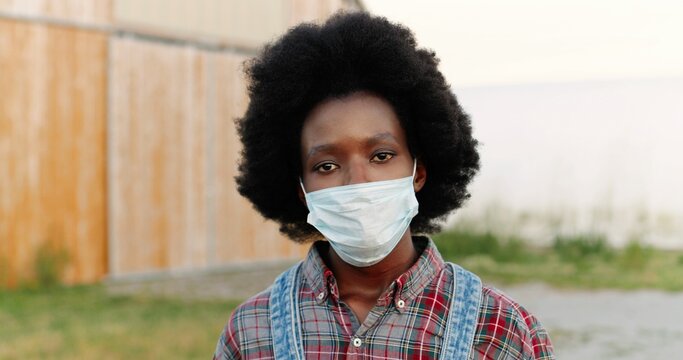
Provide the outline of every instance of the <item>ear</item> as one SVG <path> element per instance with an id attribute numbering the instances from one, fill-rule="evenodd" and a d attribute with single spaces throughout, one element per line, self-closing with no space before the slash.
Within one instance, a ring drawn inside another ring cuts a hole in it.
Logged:
<path id="1" fill-rule="evenodd" d="M 298 187 L 297 185 L 297 193 L 300 200 L 307 208 L 307 205 L 304 192 L 300 184 Z"/>
<path id="2" fill-rule="evenodd" d="M 413 181 L 414 189 L 415 192 L 419 192 L 423 187 L 426 181 L 427 177 L 427 172 L 426 168 L 423 163 L 419 158 L 417 161 L 414 179 Z"/>

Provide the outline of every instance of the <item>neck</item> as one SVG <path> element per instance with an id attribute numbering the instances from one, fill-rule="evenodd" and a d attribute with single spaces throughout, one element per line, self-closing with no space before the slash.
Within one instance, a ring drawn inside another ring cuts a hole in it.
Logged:
<path id="1" fill-rule="evenodd" d="M 378 263 L 367 267 L 356 267 L 348 264 L 341 259 L 330 246 L 328 253 L 328 264 L 336 279 L 341 298 L 346 301 L 348 297 L 356 298 L 361 298 L 366 301 L 371 301 L 374 303 L 389 285 L 398 277 L 406 271 L 414 264 L 417 259 L 418 255 L 412 240 L 410 229 L 408 229 L 392 252 L 384 259 Z"/>

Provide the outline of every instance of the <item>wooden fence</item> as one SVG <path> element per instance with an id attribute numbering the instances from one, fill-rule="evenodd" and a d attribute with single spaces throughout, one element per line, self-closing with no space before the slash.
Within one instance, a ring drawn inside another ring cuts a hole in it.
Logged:
<path id="1" fill-rule="evenodd" d="M 34 278 L 37 253 L 43 248 L 62 249 L 69 255 L 62 279 L 68 283 L 93 282 L 106 276 L 119 277 L 158 271 L 201 270 L 237 263 L 300 257 L 306 249 L 281 237 L 273 223 L 264 221 L 236 191 L 233 179 L 239 150 L 233 120 L 244 112 L 247 102 L 241 64 L 275 33 L 303 20 L 322 19 L 340 8 L 357 8 L 359 3 L 341 0 L 281 0 L 275 8 L 271 2 L 255 1 L 257 8 L 245 6 L 245 0 L 202 0 L 192 9 L 177 1 L 71 0 L 29 2 L 0 0 L 0 284 L 11 287 Z M 202 16 L 214 16 L 219 9 L 230 19 L 256 15 L 279 20 L 259 33 L 252 29 L 240 32 L 241 27 L 202 23 Z M 199 11 L 190 17 L 194 22 L 180 26 L 176 15 L 183 12 Z M 144 17 L 145 13 L 166 6 L 166 18 Z"/>
<path id="2" fill-rule="evenodd" d="M 31 265 L 39 248 L 49 245 L 69 250 L 70 265 L 66 270 L 65 277 L 67 281 L 93 281 L 106 272 L 105 154 L 107 37 L 102 34 L 58 27 L 40 26 L 18 21 L 0 20 L 0 132 L 0 264 L 6 283 L 13 285 L 26 276 L 30 276 Z"/>

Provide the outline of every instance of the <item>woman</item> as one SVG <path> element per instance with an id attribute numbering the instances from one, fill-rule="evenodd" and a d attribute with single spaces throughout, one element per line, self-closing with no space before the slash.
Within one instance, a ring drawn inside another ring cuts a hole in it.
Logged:
<path id="1" fill-rule="evenodd" d="M 219 359 L 248 358 L 337 359 L 346 358 L 551 359 L 553 350 L 545 328 L 525 309 L 500 292 L 481 283 L 477 276 L 457 266 L 444 262 L 431 240 L 422 234 L 438 231 L 441 219 L 468 199 L 466 187 L 479 168 L 479 159 L 468 116 L 462 110 L 437 67 L 436 54 L 418 47 L 409 29 L 364 13 L 336 14 L 323 25 L 300 24 L 268 47 L 248 65 L 250 106 L 238 125 L 244 148 L 237 181 L 240 193 L 251 201 L 262 215 L 279 223 L 281 231 L 296 241 L 324 240 L 314 242 L 305 260 L 282 274 L 270 288 L 246 301 L 234 311 L 220 338 L 214 357 Z"/>

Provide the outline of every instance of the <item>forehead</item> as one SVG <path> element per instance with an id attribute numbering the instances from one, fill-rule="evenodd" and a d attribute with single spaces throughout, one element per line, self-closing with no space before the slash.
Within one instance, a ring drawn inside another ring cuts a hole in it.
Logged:
<path id="1" fill-rule="evenodd" d="M 342 98 L 336 98 L 325 100 L 313 108 L 306 118 L 302 130 L 302 145 L 303 149 L 326 143 L 333 143 L 347 139 L 363 139 L 376 137 L 381 134 L 389 134 L 399 141 L 405 142 L 405 135 L 398 118 L 392 106 L 384 99 L 376 95 L 366 92 L 357 92 Z"/>

